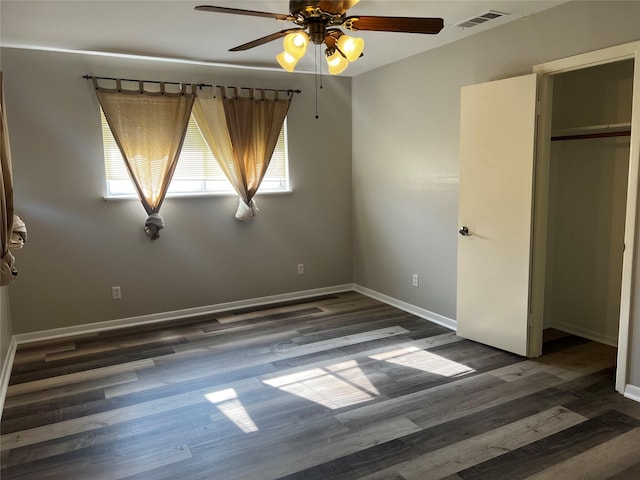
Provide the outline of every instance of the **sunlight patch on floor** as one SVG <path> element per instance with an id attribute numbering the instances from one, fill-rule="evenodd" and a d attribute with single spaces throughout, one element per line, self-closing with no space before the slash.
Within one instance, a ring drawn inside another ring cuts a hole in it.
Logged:
<path id="1" fill-rule="evenodd" d="M 369 358 L 387 362 L 431 373 L 448 377 L 454 377 L 474 372 L 475 370 L 467 366 L 445 358 L 436 354 L 414 347 L 408 347 L 370 356 Z"/>
<path id="2" fill-rule="evenodd" d="M 319 404 L 331 409 L 336 409 L 369 401 L 380 394 L 358 366 L 355 359 L 321 368 L 316 368 L 266 380 L 263 383 Z"/>
<path id="3" fill-rule="evenodd" d="M 258 431 L 258 428 L 238 398 L 236 391 L 232 388 L 205 394 L 205 398 L 217 407 L 219 411 L 235 424 L 241 430 L 246 433 Z"/>
<path id="4" fill-rule="evenodd" d="M 362 370 L 355 359 L 326 366 L 314 368 L 264 380 L 265 384 L 313 402 L 331 409 L 337 409 L 367 402 L 381 395 L 371 380 Z M 447 377 L 455 377 L 474 372 L 470 367 L 416 347 L 406 347 L 368 356 L 372 359 Z"/>

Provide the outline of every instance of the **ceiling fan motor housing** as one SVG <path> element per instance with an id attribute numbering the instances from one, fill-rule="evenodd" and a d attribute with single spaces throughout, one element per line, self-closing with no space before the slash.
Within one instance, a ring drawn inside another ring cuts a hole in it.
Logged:
<path id="1" fill-rule="evenodd" d="M 324 43 L 327 34 L 326 23 L 320 18 L 310 18 L 307 23 L 308 27 L 308 34 L 311 41 L 312 42 L 317 45 Z"/>

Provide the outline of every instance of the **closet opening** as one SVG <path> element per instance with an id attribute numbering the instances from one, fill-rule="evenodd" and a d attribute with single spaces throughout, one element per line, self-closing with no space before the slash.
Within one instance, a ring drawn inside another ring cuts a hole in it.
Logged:
<path id="1" fill-rule="evenodd" d="M 549 83 L 552 89 L 550 118 L 551 122 L 548 149 L 548 187 L 546 229 L 546 252 L 544 263 L 543 354 L 551 352 L 561 343 L 572 342 L 577 345 L 593 341 L 617 349 L 620 314 L 626 213 L 629 170 L 634 72 L 634 59 L 629 59 L 551 75 Z"/>

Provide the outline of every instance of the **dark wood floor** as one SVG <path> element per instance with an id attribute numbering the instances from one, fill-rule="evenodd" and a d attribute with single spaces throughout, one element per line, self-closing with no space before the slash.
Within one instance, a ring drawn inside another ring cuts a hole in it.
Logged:
<path id="1" fill-rule="evenodd" d="M 613 392 L 615 349 L 575 337 L 561 336 L 546 344 L 544 357 L 529 360 L 457 337 L 447 329 L 352 292 L 260 309 L 242 310 L 217 316 L 93 334 L 21 346 L 16 355 L 1 425 L 1 479 L 147 479 L 151 480 L 312 479 L 517 479 L 640 478 L 640 405 Z"/>

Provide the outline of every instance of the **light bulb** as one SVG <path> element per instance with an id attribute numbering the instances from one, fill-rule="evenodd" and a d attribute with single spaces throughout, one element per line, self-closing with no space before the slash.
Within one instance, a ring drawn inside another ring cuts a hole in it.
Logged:
<path id="1" fill-rule="evenodd" d="M 325 53 L 328 66 L 328 70 L 330 74 L 338 74 L 344 71 L 347 67 L 349 62 L 337 49 L 327 49 Z"/>
<path id="2" fill-rule="evenodd" d="M 308 36 L 304 31 L 300 30 L 295 32 L 287 34 L 283 41 L 283 46 L 285 51 L 293 57 L 297 59 L 301 58 L 305 55 L 308 43 Z"/>
<path id="3" fill-rule="evenodd" d="M 298 61 L 298 59 L 294 57 L 290 54 L 285 51 L 277 55 L 276 58 L 281 67 L 289 72 L 293 72 L 294 69 Z"/>
<path id="4" fill-rule="evenodd" d="M 343 53 L 350 62 L 356 61 L 360 56 L 363 50 L 364 46 L 364 40 L 361 38 L 357 38 L 351 37 L 345 34 L 345 35 L 340 36 L 337 42 L 338 47 Z"/>

